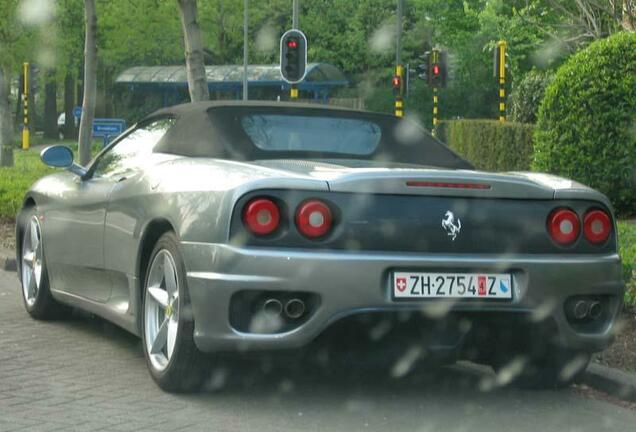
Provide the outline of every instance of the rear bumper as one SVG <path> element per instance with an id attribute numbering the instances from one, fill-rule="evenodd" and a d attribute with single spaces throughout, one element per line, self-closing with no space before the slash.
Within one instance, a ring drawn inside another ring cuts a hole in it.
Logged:
<path id="1" fill-rule="evenodd" d="M 568 348 L 592 351 L 602 350 L 611 343 L 616 318 L 622 304 L 624 287 L 621 276 L 620 260 L 617 254 L 598 256 L 513 255 L 507 256 L 480 256 L 388 253 L 328 252 L 239 248 L 226 245 L 183 242 L 181 246 L 185 261 L 195 323 L 194 340 L 200 350 L 208 352 L 266 350 L 297 348 L 307 345 L 331 324 L 344 317 L 362 312 L 416 310 L 431 316 L 443 316 L 447 311 L 486 312 L 528 314 L 531 320 L 538 322 L 551 319 L 558 330 L 558 343 Z M 514 289 L 512 301 L 492 302 L 477 300 L 457 301 L 452 303 L 436 301 L 395 302 L 391 298 L 391 271 L 396 269 L 412 269 L 418 271 L 512 272 Z M 298 291 L 315 293 L 320 296 L 320 303 L 310 318 L 301 325 L 284 333 L 260 334 L 237 331 L 230 323 L 230 301 L 235 293 L 247 290 Z M 567 320 L 563 305 L 568 298 L 576 295 L 599 295 L 608 298 L 607 318 L 601 327 L 592 332 L 577 331 Z"/>

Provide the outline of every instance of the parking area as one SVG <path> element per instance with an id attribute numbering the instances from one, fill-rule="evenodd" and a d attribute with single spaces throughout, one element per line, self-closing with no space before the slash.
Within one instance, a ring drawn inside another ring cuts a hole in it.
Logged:
<path id="1" fill-rule="evenodd" d="M 211 374 L 206 390 L 198 394 L 184 395 L 166 394 L 157 388 L 148 374 L 138 339 L 98 318 L 78 314 L 57 322 L 38 322 L 29 318 L 22 307 L 15 273 L 0 272 L 0 431 L 81 431 L 194 430 L 227 431 L 248 430 L 271 431 L 327 430 L 494 431 L 588 431 L 634 431 L 636 413 L 604 401 L 586 398 L 571 390 L 531 392 L 506 388 L 488 389 L 493 374 L 469 364 L 429 371 L 424 365 L 399 380 L 380 370 L 356 373 L 331 374 L 297 365 L 250 362 L 218 366 Z"/>

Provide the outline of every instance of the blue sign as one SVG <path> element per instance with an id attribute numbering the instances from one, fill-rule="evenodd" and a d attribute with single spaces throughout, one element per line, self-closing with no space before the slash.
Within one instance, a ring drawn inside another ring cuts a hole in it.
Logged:
<path id="1" fill-rule="evenodd" d="M 111 119 L 97 118 L 93 120 L 92 131 L 92 136 L 96 138 L 100 137 L 104 139 L 103 147 L 107 146 L 111 139 L 116 137 L 122 133 L 126 128 L 126 122 L 122 119 Z"/>
<path id="2" fill-rule="evenodd" d="M 78 106 L 73 108 L 73 115 L 74 117 L 79 119 L 81 117 L 82 111 L 82 107 Z"/>

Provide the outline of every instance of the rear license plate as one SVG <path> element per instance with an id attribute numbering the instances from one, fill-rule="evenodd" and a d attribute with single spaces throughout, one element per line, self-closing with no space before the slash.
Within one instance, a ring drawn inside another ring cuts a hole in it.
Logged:
<path id="1" fill-rule="evenodd" d="M 493 299 L 512 299 L 512 278 L 510 274 L 464 273 L 430 273 L 394 272 L 392 278 L 393 299 L 436 298 L 470 298 Z"/>

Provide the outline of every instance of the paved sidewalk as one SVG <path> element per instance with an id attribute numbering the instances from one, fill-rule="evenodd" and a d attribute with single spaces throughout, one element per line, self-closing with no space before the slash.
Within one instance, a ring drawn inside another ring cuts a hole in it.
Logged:
<path id="1" fill-rule="evenodd" d="M 398 381 L 379 371 L 357 374 L 352 370 L 349 379 L 299 367 L 289 371 L 286 364 L 275 367 L 253 362 L 233 365 L 231 369 L 219 368 L 212 374 L 208 391 L 191 395 L 170 395 L 159 390 L 148 375 L 138 339 L 98 318 L 75 316 L 63 321 L 41 322 L 31 320 L 23 310 L 15 273 L 0 272 L 0 431 L 130 431 L 134 430 L 271 431 L 457 431 L 486 432 L 506 431 L 635 431 L 636 413 L 602 401 L 587 399 L 572 391 L 525 392 L 512 389 L 485 390 L 484 384 L 493 378 L 478 368 L 462 366 L 431 371 L 417 370 Z"/>

